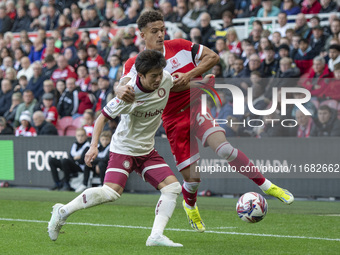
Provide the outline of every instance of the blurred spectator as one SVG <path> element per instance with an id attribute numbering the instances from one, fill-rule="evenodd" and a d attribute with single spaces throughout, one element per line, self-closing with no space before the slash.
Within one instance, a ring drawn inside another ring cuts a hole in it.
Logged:
<path id="1" fill-rule="evenodd" d="M 244 66 L 246 67 L 248 65 L 250 56 L 255 53 L 256 53 L 255 47 L 252 44 L 244 43 L 247 46 L 245 46 L 243 51 L 242 56 L 244 55 L 245 56 L 241 58 L 244 60 Z"/>
<path id="2" fill-rule="evenodd" d="M 9 68 L 12 68 L 13 66 L 13 61 L 12 57 L 8 56 L 3 59 L 3 63 L 0 68 L 5 71 Z"/>
<path id="3" fill-rule="evenodd" d="M 305 115 L 301 110 L 297 110 L 296 113 L 295 119 L 296 119 L 298 125 L 296 127 L 290 128 L 289 129 L 289 135 L 292 136 L 302 138 L 306 138 L 310 137 L 310 133 L 314 124 L 312 117 L 309 115 Z"/>
<path id="4" fill-rule="evenodd" d="M 88 47 L 87 51 L 88 57 L 86 63 L 87 68 L 99 67 L 100 65 L 104 65 L 105 63 L 105 62 L 101 56 L 98 53 L 97 47 L 94 45 L 92 44 Z"/>
<path id="5" fill-rule="evenodd" d="M 303 83 L 302 84 L 304 87 L 310 91 L 312 96 L 321 97 L 324 91 L 327 87 L 333 77 L 333 73 L 329 71 L 328 67 L 325 62 L 324 58 L 320 56 L 318 56 L 313 59 L 313 65 L 309 72 L 307 73 L 301 78 Z"/>
<path id="6" fill-rule="evenodd" d="M 53 30 L 52 33 L 52 37 L 54 38 L 55 42 L 55 47 L 59 49 L 63 48 L 62 47 L 61 34 L 59 30 Z"/>
<path id="7" fill-rule="evenodd" d="M 296 20 L 295 33 L 299 35 L 303 38 L 309 38 L 310 33 L 310 29 L 307 23 L 307 21 L 304 14 L 303 13 L 299 13 L 296 18 Z"/>
<path id="8" fill-rule="evenodd" d="M 276 17 L 280 13 L 280 9 L 278 7 L 274 6 L 272 0 L 262 0 L 262 5 L 263 7 L 259 9 L 259 11 L 257 13 L 257 17 Z"/>
<path id="9" fill-rule="evenodd" d="M 300 69 L 301 73 L 302 74 L 307 73 L 309 70 L 312 64 L 313 59 L 318 53 L 314 51 L 313 50 L 309 44 L 308 40 L 306 39 L 300 39 L 299 44 L 299 48 L 295 55 L 293 56 L 293 60 L 294 60 L 298 68 Z"/>
<path id="10" fill-rule="evenodd" d="M 340 63 L 340 45 L 338 44 L 333 44 L 335 45 L 330 45 L 328 53 L 329 58 L 328 65 L 329 70 L 333 72 L 334 70 L 334 65 Z"/>
<path id="11" fill-rule="evenodd" d="M 98 49 L 98 53 L 103 59 L 105 63 L 107 61 L 111 48 L 110 50 L 109 43 L 110 41 L 108 36 L 104 36 L 102 37 L 101 37 L 99 42 Z"/>
<path id="12" fill-rule="evenodd" d="M 262 0 L 251 0 L 250 3 L 251 4 L 248 4 L 242 13 L 237 16 L 238 18 L 255 17 L 257 16 L 258 11 L 262 8 L 261 1 Z"/>
<path id="13" fill-rule="evenodd" d="M 9 79 L 6 78 L 1 81 L 0 101 L 0 116 L 3 116 L 5 112 L 9 110 L 11 106 L 12 100 L 13 88 L 11 83 Z"/>
<path id="14" fill-rule="evenodd" d="M 57 60 L 58 69 L 55 70 L 52 74 L 51 78 L 55 84 L 58 80 L 65 80 L 71 77 L 76 78 L 77 76 L 73 67 L 69 65 L 68 64 L 67 60 L 64 55 L 60 55 Z"/>
<path id="15" fill-rule="evenodd" d="M 70 66 L 74 66 L 78 60 L 77 55 L 77 50 L 73 43 L 73 42 L 72 38 L 68 37 L 64 37 L 63 40 L 63 48 L 61 52 L 65 57 L 66 58 L 68 63 Z"/>
<path id="16" fill-rule="evenodd" d="M 46 78 L 46 79 L 50 79 L 53 73 L 58 67 L 56 62 L 53 56 L 51 55 L 47 55 L 44 60 L 45 66 L 43 69 L 43 73 Z"/>
<path id="17" fill-rule="evenodd" d="M 37 101 L 34 97 L 34 96 L 33 92 L 27 89 L 23 93 L 23 103 L 20 104 L 17 109 L 15 117 L 14 126 L 15 127 L 19 126 L 19 121 L 21 114 L 25 111 L 31 112 L 29 113 L 32 114 Z"/>
<path id="18" fill-rule="evenodd" d="M 231 27 L 227 29 L 227 33 L 226 36 L 227 40 L 226 43 L 228 47 L 230 52 L 233 53 L 238 54 L 236 55 L 240 56 L 242 52 L 241 45 L 241 43 L 238 38 L 236 31 L 233 27 Z"/>
<path id="19" fill-rule="evenodd" d="M 55 53 L 59 53 L 60 51 L 60 49 L 56 47 L 55 46 L 55 38 L 50 36 L 46 40 L 46 46 L 43 50 L 41 59 L 43 60 L 45 59 L 47 55 L 52 55 L 52 57 Z"/>
<path id="20" fill-rule="evenodd" d="M 196 0 L 194 3 L 194 7 L 191 9 L 183 16 L 182 21 L 183 24 L 190 29 L 199 26 L 202 13 L 206 12 L 207 11 L 207 7 L 205 1 L 203 0 Z"/>
<path id="21" fill-rule="evenodd" d="M 27 88 L 28 82 L 28 81 L 25 75 L 22 75 L 19 79 L 19 84 L 14 87 L 14 91 L 17 92 L 23 93 L 23 91 Z"/>
<path id="22" fill-rule="evenodd" d="M 109 72 L 109 67 L 107 65 L 103 65 L 98 68 L 99 75 L 100 77 L 107 76 L 108 76 Z"/>
<path id="23" fill-rule="evenodd" d="M 31 22 L 29 16 L 26 15 L 26 11 L 21 7 L 20 6 L 17 10 L 17 15 L 14 21 L 14 23 L 11 31 L 14 32 L 19 32 L 23 30 L 30 31 L 30 24 Z"/>
<path id="24" fill-rule="evenodd" d="M 274 48 L 271 44 L 264 49 L 264 53 L 265 59 L 262 61 L 260 69 L 261 76 L 264 78 L 268 78 L 276 75 L 277 72 L 279 68 L 279 60 L 275 58 L 275 53 Z"/>
<path id="25" fill-rule="evenodd" d="M 46 25 L 45 30 L 53 30 L 58 28 L 59 13 L 56 9 L 54 5 L 49 5 L 48 8 L 47 13 L 48 11 L 47 21 Z"/>
<path id="26" fill-rule="evenodd" d="M 253 27 L 249 37 L 248 38 L 248 39 L 250 42 L 255 48 L 256 51 L 258 48 L 261 37 L 263 30 L 262 22 L 258 20 L 255 20 L 253 23 Z"/>
<path id="27" fill-rule="evenodd" d="M 44 113 L 41 111 L 35 111 L 33 115 L 33 122 L 38 136 L 39 135 L 58 135 L 58 132 L 55 126 L 51 123 L 46 121 L 45 118 Z"/>
<path id="28" fill-rule="evenodd" d="M 79 7 L 79 8 L 83 10 L 83 9 L 87 9 L 87 8 L 91 3 L 87 0 L 79 0 L 77 3 L 77 4 Z"/>
<path id="29" fill-rule="evenodd" d="M 9 125 L 7 123 L 5 118 L 0 116 L 0 135 L 14 135 L 14 131 L 12 127 Z"/>
<path id="30" fill-rule="evenodd" d="M 7 14 L 6 16 L 6 8 L 3 6 L 1 6 L 0 9 L 0 34 L 3 34 L 8 31 L 12 31 L 11 30 L 13 23 L 11 19 Z"/>
<path id="31" fill-rule="evenodd" d="M 112 55 L 109 62 L 110 64 L 110 68 L 108 76 L 111 82 L 112 81 L 116 81 L 120 79 L 122 67 L 120 59 L 118 55 Z"/>
<path id="32" fill-rule="evenodd" d="M 66 84 L 64 80 L 58 80 L 55 86 L 56 86 L 56 102 L 59 102 L 59 100 L 61 96 L 62 95 L 66 88 Z"/>
<path id="33" fill-rule="evenodd" d="M 52 176 L 55 186 L 50 189 L 53 190 L 71 191 L 73 190 L 70 185 L 70 181 L 71 177 L 75 177 L 78 176 L 78 172 L 83 172 L 85 167 L 84 158 L 86 152 L 90 144 L 87 140 L 86 132 L 83 128 L 79 128 L 76 132 L 76 142 L 74 142 L 70 150 L 69 158 L 59 160 L 55 158 L 50 157 L 48 161 L 51 171 Z M 60 180 L 58 172 L 58 168 L 64 172 L 64 176 L 63 181 Z"/>
<path id="34" fill-rule="evenodd" d="M 226 31 L 230 28 L 233 27 L 234 23 L 233 25 L 233 13 L 227 10 L 225 11 L 224 11 L 222 15 L 222 19 L 223 23 L 221 27 L 221 30 Z"/>
<path id="35" fill-rule="evenodd" d="M 190 31 L 190 36 L 189 34 L 190 40 L 190 41 L 194 43 L 195 44 L 201 44 L 202 42 L 202 37 L 201 32 L 199 28 L 192 28 Z"/>
<path id="36" fill-rule="evenodd" d="M 16 49 L 15 48 L 14 55 L 14 61 L 15 59 L 14 63 L 13 67 L 14 67 L 16 71 L 18 71 L 22 69 L 21 64 L 21 60 L 24 56 L 24 53 L 22 49 L 20 48 Z"/>
<path id="37" fill-rule="evenodd" d="M 127 16 L 116 24 L 119 26 L 127 26 L 131 24 L 135 24 L 139 16 L 137 10 L 135 8 L 129 7 L 127 11 Z"/>
<path id="38" fill-rule="evenodd" d="M 286 36 L 286 31 L 289 27 L 288 23 L 287 22 L 287 14 L 284 12 L 282 12 L 278 14 L 278 19 L 279 27 L 275 29 L 274 33 L 275 32 L 279 32 L 282 37 Z"/>
<path id="39" fill-rule="evenodd" d="M 30 60 L 31 64 L 32 63 L 36 61 L 40 61 L 42 58 L 43 51 L 45 47 L 44 46 L 43 42 L 40 38 L 36 38 L 34 41 L 32 50 L 31 50 L 29 55 L 28 56 Z"/>
<path id="40" fill-rule="evenodd" d="M 175 22 L 176 22 L 176 14 L 173 10 L 172 4 L 170 2 L 166 1 L 160 4 L 160 6 L 161 13 L 162 13 L 164 17 L 164 21 Z"/>
<path id="41" fill-rule="evenodd" d="M 130 54 L 133 52 L 137 52 L 138 54 L 139 50 L 138 47 L 136 47 L 133 41 L 134 40 L 133 36 L 127 33 L 126 33 L 123 38 L 123 46 L 121 49 L 121 57 L 122 61 L 126 61 L 130 56 Z"/>
<path id="42" fill-rule="evenodd" d="M 16 72 L 14 68 L 12 67 L 8 67 L 7 69 L 6 67 L 5 78 L 6 78 L 10 80 L 12 84 L 13 88 L 14 87 L 18 84 L 18 81 L 16 77 Z"/>
<path id="43" fill-rule="evenodd" d="M 259 45 L 257 49 L 257 52 L 261 59 L 261 61 L 265 59 L 265 52 L 264 52 L 267 47 L 271 46 L 271 42 L 270 41 L 266 36 L 262 36 L 260 40 Z"/>
<path id="44" fill-rule="evenodd" d="M 220 59 L 220 64 L 222 65 L 222 69 L 228 69 L 230 68 L 226 66 L 230 65 L 228 63 L 229 49 L 227 48 L 225 40 L 222 38 L 218 38 L 215 43 L 215 50 L 218 55 L 219 55 Z"/>
<path id="45" fill-rule="evenodd" d="M 92 109 L 88 109 L 84 111 L 83 118 L 83 128 L 85 129 L 87 137 L 92 137 L 92 134 L 94 129 L 95 115 Z"/>
<path id="46" fill-rule="evenodd" d="M 71 13 L 72 18 L 71 27 L 74 28 L 80 28 L 85 27 L 86 24 L 83 20 L 81 16 L 80 10 L 78 8 L 73 10 L 72 11 L 72 15 Z"/>
<path id="47" fill-rule="evenodd" d="M 43 94 L 42 96 L 38 98 L 38 102 L 35 107 L 34 110 L 34 111 L 38 110 L 42 110 L 44 106 L 43 101 L 43 95 L 48 94 L 53 94 L 51 95 L 56 96 L 57 93 L 55 89 L 54 84 L 52 80 L 51 80 L 48 79 L 43 82 Z M 57 105 L 57 101 L 56 98 L 52 98 L 55 100 L 51 103 L 54 105 Z"/>
<path id="48" fill-rule="evenodd" d="M 102 77 L 101 76 L 98 80 L 98 85 L 99 89 L 95 95 L 96 97 L 96 102 L 93 109 L 95 113 L 96 112 L 99 111 L 104 108 L 107 102 L 107 98 L 110 93 L 112 92 L 112 88 L 110 87 L 109 78 L 106 76 Z"/>
<path id="49" fill-rule="evenodd" d="M 336 2 L 331 0 L 320 0 L 320 2 L 322 7 L 319 13 L 330 13 L 336 11 L 340 10 L 339 9 L 338 6 Z"/>
<path id="50" fill-rule="evenodd" d="M 322 97 L 329 99 L 334 99 L 339 101 L 340 99 L 340 63 L 338 63 L 334 65 L 334 77 L 324 91 Z"/>
<path id="51" fill-rule="evenodd" d="M 261 65 L 261 60 L 259 56 L 255 53 L 252 53 L 249 58 L 249 62 L 247 66 L 246 65 L 245 70 L 242 77 L 245 78 L 250 78 L 250 76 L 251 72 L 256 71 L 260 71 Z"/>
<path id="52" fill-rule="evenodd" d="M 304 14 L 315 14 L 319 13 L 322 8 L 322 7 L 318 0 L 304 0 L 301 5 L 302 6 L 301 11 Z"/>
<path id="53" fill-rule="evenodd" d="M 30 9 L 29 14 L 31 21 L 30 27 L 30 31 L 34 31 L 38 30 L 41 26 L 40 20 L 39 19 L 40 13 L 39 9 L 35 6 L 31 8 Z M 31 3 L 35 4 L 32 2 L 31 2 Z M 45 25 L 46 27 L 46 24 Z"/>
<path id="54" fill-rule="evenodd" d="M 95 172 L 95 174 L 100 175 L 101 185 L 104 185 L 104 179 L 107 166 L 109 158 L 110 150 L 109 151 L 112 133 L 109 131 L 103 131 L 100 135 L 98 148 L 98 152 L 99 152 L 97 157 L 94 161 L 90 162 L 92 163 L 92 168 L 86 166 L 84 170 L 84 177 L 83 184 L 79 187 L 77 188 L 76 192 L 80 192 L 84 191 L 87 187 L 88 182 L 89 178 L 89 174 L 91 170 Z"/>
<path id="55" fill-rule="evenodd" d="M 274 120 L 278 120 L 280 119 L 280 115 L 276 112 L 271 113 L 273 114 L 265 115 L 262 119 L 264 124 L 262 126 L 255 128 L 254 129 L 254 130 L 256 137 L 260 138 L 267 137 L 277 137 L 284 136 L 284 131 L 283 133 L 282 127 L 279 121 L 273 121 L 274 118 Z"/>
<path id="56" fill-rule="evenodd" d="M 99 25 L 101 21 L 98 15 L 97 16 L 97 11 L 95 10 L 97 9 L 91 8 L 89 9 L 88 10 L 89 19 L 86 23 L 86 27 L 90 28 L 93 27 L 99 27 Z"/>
<path id="57" fill-rule="evenodd" d="M 37 99 L 41 97 L 43 93 L 43 83 L 46 79 L 42 71 L 42 66 L 41 62 L 37 61 L 32 64 L 33 66 L 33 76 L 29 81 L 27 88 L 27 89 L 31 90 L 34 94 L 34 97 Z"/>
<path id="58" fill-rule="evenodd" d="M 185 16 L 188 11 L 188 7 L 186 1 L 180 1 L 182 2 L 178 2 L 177 5 L 176 19 L 174 20 L 177 22 L 181 22 L 181 25 L 178 25 L 182 28 L 183 25 L 182 20 L 184 16 Z M 184 32 L 188 32 L 188 27 L 186 27 L 184 28 L 183 29 Z"/>
<path id="59" fill-rule="evenodd" d="M 96 0 L 95 3 L 95 8 L 100 19 L 100 20 L 104 20 L 105 19 L 105 15 L 106 1 L 104 0 Z"/>
<path id="60" fill-rule="evenodd" d="M 275 74 L 275 78 L 298 78 L 300 74 L 300 70 L 296 67 L 291 58 L 285 57 L 283 58 L 281 58 L 279 62 L 279 69 L 276 75 Z"/>
<path id="61" fill-rule="evenodd" d="M 316 120 L 315 119 L 315 124 L 312 128 L 310 134 L 310 136 L 340 136 L 340 120 L 337 119 L 337 114 L 335 110 L 326 105 L 321 105 L 318 110 L 317 112 L 318 116 Z"/>
<path id="62" fill-rule="evenodd" d="M 19 136 L 30 137 L 37 136 L 36 130 L 35 129 L 31 124 L 31 114 L 33 114 L 29 111 L 25 111 L 20 114 L 19 122 L 20 120 L 20 126 L 17 127 L 15 131 L 15 136 Z"/>
<path id="63" fill-rule="evenodd" d="M 17 15 L 17 12 L 15 6 L 15 2 L 10 0 L 5 3 L 6 5 L 6 10 L 8 17 L 12 18 L 10 19 L 14 21 Z"/>
<path id="64" fill-rule="evenodd" d="M 84 65 L 79 65 L 77 68 L 77 72 L 78 78 L 76 82 L 76 85 L 79 86 L 82 91 L 87 92 L 89 91 L 88 84 L 89 86 L 90 79 L 88 73 L 87 67 Z"/>
<path id="65" fill-rule="evenodd" d="M 312 47 L 313 51 L 320 53 L 324 47 L 326 40 L 326 38 L 323 33 L 323 27 L 319 26 L 317 26 L 312 29 L 312 35 L 310 41 L 310 46 Z"/>
<path id="66" fill-rule="evenodd" d="M 118 55 L 120 58 L 121 54 L 122 44 L 122 40 L 117 36 L 115 36 L 111 41 L 112 43 L 110 52 L 108 58 L 113 55 Z"/>
<path id="67" fill-rule="evenodd" d="M 235 16 L 239 17 L 243 14 L 244 10 L 246 10 L 251 5 L 251 1 L 249 0 L 236 0 L 235 3 L 235 8 L 234 12 Z"/>
<path id="68" fill-rule="evenodd" d="M 216 65 L 212 67 L 211 73 L 216 77 L 214 78 L 223 78 L 223 69 L 221 64 L 219 63 L 217 64 Z"/>
<path id="69" fill-rule="evenodd" d="M 230 70 L 226 73 L 224 75 L 225 78 L 241 78 L 243 75 L 244 66 L 243 65 L 243 60 L 238 58 L 233 61 L 233 62 L 231 70 Z"/>
<path id="70" fill-rule="evenodd" d="M 328 51 L 330 44 L 331 40 L 334 38 L 338 38 L 338 36 L 340 33 L 340 20 L 338 19 L 334 19 L 330 24 L 331 35 L 327 38 L 324 49 L 326 51 Z"/>
<path id="71" fill-rule="evenodd" d="M 213 20 L 220 19 L 222 18 L 222 13 L 226 11 L 228 11 L 232 13 L 234 13 L 235 8 L 235 4 L 234 1 L 229 0 L 225 1 L 217 0 L 209 0 L 208 3 L 208 12 L 211 16 L 212 21 Z"/>
<path id="72" fill-rule="evenodd" d="M 88 57 L 87 53 L 87 49 L 83 47 L 78 47 L 77 54 L 77 63 L 76 61 L 75 66 L 76 68 L 81 65 L 85 65 L 86 67 L 86 62 Z"/>
<path id="73" fill-rule="evenodd" d="M 215 29 L 211 26 L 210 21 L 211 19 L 209 13 L 206 12 L 201 14 L 200 24 L 199 28 L 201 32 L 202 38 L 202 43 L 203 45 L 209 47 L 207 48 L 212 48 L 214 47 L 216 38 L 215 33 Z"/>
<path id="74" fill-rule="evenodd" d="M 11 106 L 10 107 L 3 115 L 9 125 L 12 126 L 14 122 L 15 118 L 16 112 L 17 109 L 19 104 L 22 103 L 22 97 L 21 93 L 17 92 L 16 92 L 12 94 L 11 102 Z"/>

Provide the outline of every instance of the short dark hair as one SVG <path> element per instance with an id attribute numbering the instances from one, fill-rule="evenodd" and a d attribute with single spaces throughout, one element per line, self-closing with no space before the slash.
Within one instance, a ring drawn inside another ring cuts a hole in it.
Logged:
<path id="1" fill-rule="evenodd" d="M 332 113 L 332 109 L 327 105 L 322 105 L 317 109 L 319 110 L 323 110 L 321 111 L 326 110 L 330 113 Z"/>
<path id="2" fill-rule="evenodd" d="M 299 40 L 299 44 L 303 42 L 303 43 L 308 44 L 309 44 L 309 43 L 308 39 L 304 38 L 302 38 Z"/>
<path id="3" fill-rule="evenodd" d="M 143 50 L 137 57 L 135 63 L 136 70 L 143 75 L 146 75 L 150 70 L 155 69 L 164 68 L 166 65 L 166 61 L 162 53 L 158 51 L 154 50 Z"/>
<path id="4" fill-rule="evenodd" d="M 98 50 L 96 45 L 92 44 L 91 44 L 87 47 L 89 48 L 87 49 L 92 48 L 96 50 Z"/>
<path id="5" fill-rule="evenodd" d="M 145 27 L 146 27 L 148 23 L 150 23 L 158 21 L 164 21 L 164 18 L 162 14 L 158 11 L 146 11 L 138 18 L 137 22 L 138 28 L 140 31 Z"/>

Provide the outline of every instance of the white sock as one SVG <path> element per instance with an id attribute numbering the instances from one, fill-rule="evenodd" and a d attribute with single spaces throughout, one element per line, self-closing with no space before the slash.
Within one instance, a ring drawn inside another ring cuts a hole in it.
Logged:
<path id="1" fill-rule="evenodd" d="M 59 209 L 59 211 L 60 215 L 64 218 L 66 218 L 73 213 L 78 210 L 88 208 L 104 203 L 112 201 L 114 201 L 120 198 L 120 195 L 114 190 L 108 186 L 104 185 L 105 186 L 92 188 L 87 189 L 78 196 L 73 200 Z"/>
<path id="2" fill-rule="evenodd" d="M 176 200 L 181 191 L 181 186 L 179 182 L 175 182 L 164 187 L 159 191 L 161 191 L 161 195 L 155 209 L 155 217 L 151 234 L 151 237 L 156 237 L 163 234 L 165 228 L 168 222 L 171 217 L 174 210 L 176 206 Z"/>
<path id="3" fill-rule="evenodd" d="M 272 183 L 267 179 L 265 179 L 265 182 L 261 185 L 258 187 L 263 191 L 265 191 L 269 189 Z"/>
<path id="4" fill-rule="evenodd" d="M 231 145 L 231 144 L 227 142 L 223 142 L 225 143 L 220 144 L 218 148 L 215 150 L 216 154 L 222 158 L 226 159 L 229 162 L 233 161 L 237 156 L 238 154 L 238 150 Z"/>

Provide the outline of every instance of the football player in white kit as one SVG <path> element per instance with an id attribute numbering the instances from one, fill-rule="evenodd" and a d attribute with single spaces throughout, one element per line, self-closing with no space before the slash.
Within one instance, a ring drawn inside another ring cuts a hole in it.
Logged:
<path id="1" fill-rule="evenodd" d="M 130 172 L 135 171 L 146 181 L 162 193 L 156 206 L 154 223 L 151 234 L 146 241 L 146 246 L 161 246 L 182 247 L 182 244 L 175 243 L 162 234 L 176 206 L 176 200 L 181 191 L 181 186 L 170 168 L 154 148 L 154 136 L 161 122 L 161 116 L 168 99 L 170 89 L 173 87 L 172 76 L 162 69 L 167 65 L 165 59 L 160 51 L 146 50 L 139 54 L 135 64 L 138 74 L 128 84 L 133 87 L 136 94 L 136 100 L 132 103 L 127 103 L 115 97 L 106 105 L 97 119 L 95 125 L 90 148 L 85 157 L 85 163 L 91 167 L 91 162 L 95 159 L 98 153 L 97 147 L 100 134 L 107 120 L 113 119 L 120 114 L 121 120 L 112 138 L 110 148 L 110 156 L 103 186 L 86 189 L 83 193 L 67 204 L 54 204 L 51 219 L 48 225 L 48 232 L 51 240 L 56 241 L 61 228 L 66 222 L 67 217 L 76 211 L 119 199 L 123 191 Z"/>

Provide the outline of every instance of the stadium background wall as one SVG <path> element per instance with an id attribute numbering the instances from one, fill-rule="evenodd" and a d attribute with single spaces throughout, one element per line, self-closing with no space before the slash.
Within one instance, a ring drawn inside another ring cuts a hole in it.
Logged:
<path id="1" fill-rule="evenodd" d="M 10 185 L 30 187 L 42 187 L 47 188 L 53 185 L 47 161 L 48 156 L 67 157 L 69 149 L 74 141 L 74 137 L 38 137 L 32 138 L 7 136 L 1 137 L 0 144 L 0 181 L 8 181 Z M 306 165 L 310 170 L 310 164 L 339 164 L 339 150 L 340 138 L 315 138 L 311 139 L 279 138 L 258 139 L 246 138 L 232 138 L 228 140 L 236 147 L 241 149 L 256 162 L 269 163 L 279 165 L 284 161 L 289 165 Z M 296 197 L 340 197 L 340 173 L 325 173 L 318 175 L 309 171 L 309 175 L 287 175 L 264 174 L 276 183 L 292 191 Z M 212 193 L 223 194 L 240 194 L 250 191 L 259 191 L 258 187 L 239 174 L 220 173 L 216 174 L 204 173 L 200 191 L 209 189 Z M 173 170 L 180 181 L 183 179 L 176 169 L 172 154 L 167 139 L 161 138 L 156 138 L 156 148 Z M 126 186 L 126 191 L 145 192 L 155 191 L 151 186 L 143 182 L 139 176 L 134 173 L 130 177 Z M 200 166 L 205 162 L 213 162 L 214 159 L 219 160 L 210 149 L 202 148 Z"/>

